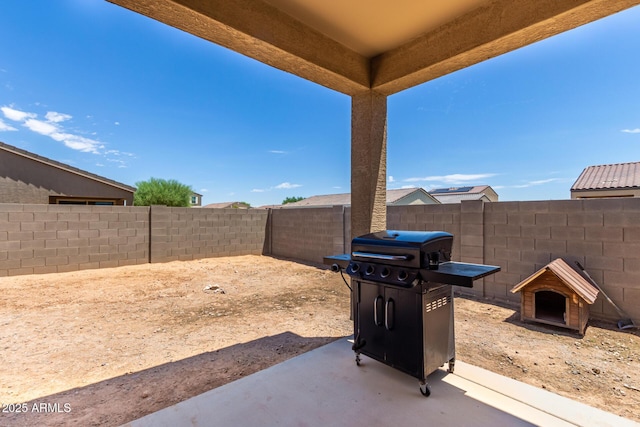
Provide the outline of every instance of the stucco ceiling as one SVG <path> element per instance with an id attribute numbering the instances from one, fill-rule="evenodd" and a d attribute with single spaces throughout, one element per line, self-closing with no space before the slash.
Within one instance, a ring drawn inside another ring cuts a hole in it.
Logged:
<path id="1" fill-rule="evenodd" d="M 383 95 L 389 95 L 496 56 L 640 4 L 639 0 L 340 0 L 107 0 L 285 71 L 349 95 L 354 95 L 372 89 Z"/>
<path id="2" fill-rule="evenodd" d="M 366 57 L 371 57 L 398 47 L 405 43 L 441 26 L 489 1 L 484 0 L 323 0 L 264 0 L 270 4 L 347 47 Z"/>

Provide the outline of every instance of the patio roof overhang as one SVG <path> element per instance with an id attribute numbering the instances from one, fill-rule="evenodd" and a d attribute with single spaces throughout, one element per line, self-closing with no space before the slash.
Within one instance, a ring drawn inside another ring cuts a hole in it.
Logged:
<path id="1" fill-rule="evenodd" d="M 398 0 L 393 2 L 370 0 L 330 1 L 302 0 L 108 0 L 117 4 L 280 69 L 349 95 L 372 89 L 384 95 L 392 94 L 631 7 L 640 4 L 640 0 L 462 0 Z"/>
<path id="2" fill-rule="evenodd" d="M 386 97 L 406 89 L 640 4 L 640 0 L 439 0 L 346 0 L 107 0 L 287 72 L 291 73 L 352 97 L 352 235 L 386 228 Z"/>

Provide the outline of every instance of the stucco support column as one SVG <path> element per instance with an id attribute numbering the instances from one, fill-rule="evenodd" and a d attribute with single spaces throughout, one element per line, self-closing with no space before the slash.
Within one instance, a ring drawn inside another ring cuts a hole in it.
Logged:
<path id="1" fill-rule="evenodd" d="M 387 97 L 374 91 L 369 91 L 352 96 L 351 156 L 351 237 L 386 229 L 386 166 L 387 144 Z"/>

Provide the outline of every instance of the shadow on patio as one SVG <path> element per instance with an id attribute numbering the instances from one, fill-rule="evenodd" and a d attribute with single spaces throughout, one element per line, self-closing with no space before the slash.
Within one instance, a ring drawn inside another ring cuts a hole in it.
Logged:
<path id="1" fill-rule="evenodd" d="M 302 337 L 289 331 L 213 351 L 91 384 L 24 402 L 28 409 L 27 413 L 17 414 L 0 414 L 0 425 L 23 426 L 65 426 L 69 425 L 88 426 L 92 425 L 107 426 L 116 426 L 162 409 L 266 368 L 281 361 L 333 341 L 335 337 Z M 114 400 L 123 401 L 123 396 L 127 396 L 127 408 L 114 405 Z M 44 404 L 50 405 L 41 412 L 33 411 L 34 405 L 38 408 Z M 279 355 L 279 359 L 274 359 L 274 353 Z M 70 410 L 65 413 L 65 403 Z"/>

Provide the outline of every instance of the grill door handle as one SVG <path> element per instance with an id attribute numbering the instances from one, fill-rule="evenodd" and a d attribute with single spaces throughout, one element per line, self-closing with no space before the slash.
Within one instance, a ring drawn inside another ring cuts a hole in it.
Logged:
<path id="1" fill-rule="evenodd" d="M 373 309 L 374 313 L 374 322 L 376 326 L 382 326 L 383 324 L 379 315 L 378 314 L 379 310 L 382 310 L 382 305 L 383 297 L 379 295 L 374 299 L 374 305 Z"/>
<path id="2" fill-rule="evenodd" d="M 395 301 L 391 298 L 389 298 L 386 303 L 385 306 L 385 325 L 386 329 L 390 331 L 393 330 L 394 326 Z"/>
<path id="3" fill-rule="evenodd" d="M 412 257 L 408 255 L 392 255 L 372 253 L 362 252 L 352 252 L 352 256 L 356 257 L 372 259 L 376 260 L 395 261 L 404 261 L 408 260 Z"/>

